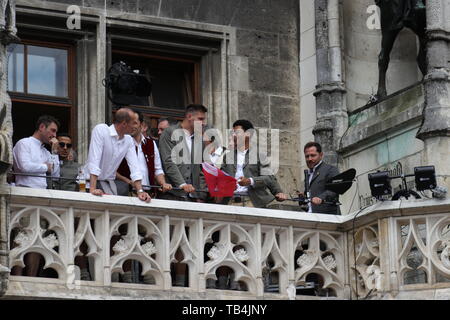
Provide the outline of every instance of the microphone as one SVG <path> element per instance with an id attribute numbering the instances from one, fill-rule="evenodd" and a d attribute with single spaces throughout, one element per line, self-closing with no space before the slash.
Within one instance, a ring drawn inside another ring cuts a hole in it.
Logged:
<path id="1" fill-rule="evenodd" d="M 305 189 L 304 194 L 303 196 L 299 195 L 299 197 L 295 199 L 291 199 L 297 201 L 298 201 L 299 206 L 303 206 L 304 205 L 309 204 L 310 200 L 309 183 L 309 170 L 304 170 L 305 179 L 304 184 Z"/>
<path id="2" fill-rule="evenodd" d="M 432 190 L 432 194 L 433 198 L 441 199 L 445 199 L 448 191 L 446 187 L 439 186 Z"/>
<path id="3" fill-rule="evenodd" d="M 310 193 L 309 176 L 309 171 L 307 168 L 305 171 L 304 169 L 305 179 L 305 194 L 308 201 L 310 200 Z"/>

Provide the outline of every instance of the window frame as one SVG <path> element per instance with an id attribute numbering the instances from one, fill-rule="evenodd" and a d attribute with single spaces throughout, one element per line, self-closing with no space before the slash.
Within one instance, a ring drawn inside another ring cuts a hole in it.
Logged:
<path id="1" fill-rule="evenodd" d="M 75 73 L 76 69 L 75 54 L 75 46 L 66 43 L 56 42 L 50 42 L 26 39 L 21 41 L 20 44 L 24 46 L 24 92 L 8 91 L 12 101 L 36 104 L 42 104 L 60 107 L 71 107 L 75 106 L 76 92 L 76 84 Z M 28 59 L 26 58 L 28 54 L 28 45 L 59 49 L 63 49 L 67 51 L 67 77 L 68 85 L 67 89 L 68 97 L 63 97 L 51 96 L 32 93 L 27 93 L 28 85 Z"/>
<path id="2" fill-rule="evenodd" d="M 16 103 L 23 103 L 38 106 L 44 106 L 60 108 L 69 110 L 68 114 L 70 118 L 68 129 L 68 134 L 72 136 L 72 143 L 76 146 L 78 142 L 77 135 L 78 122 L 77 109 L 77 82 L 76 45 L 68 42 L 59 41 L 57 40 L 52 42 L 39 40 L 31 40 L 26 37 L 23 37 L 19 44 L 24 45 L 24 92 L 28 85 L 27 72 L 27 45 L 38 46 L 49 48 L 62 49 L 67 50 L 67 93 L 68 97 L 59 97 L 23 92 L 7 91 L 11 100 L 12 106 Z"/>

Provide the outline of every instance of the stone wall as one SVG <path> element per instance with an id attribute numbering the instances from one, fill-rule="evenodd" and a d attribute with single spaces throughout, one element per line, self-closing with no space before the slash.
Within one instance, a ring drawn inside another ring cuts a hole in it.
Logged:
<path id="1" fill-rule="evenodd" d="M 117 17 L 124 14 L 159 18 L 169 24 L 181 25 L 190 22 L 231 27 L 236 29 L 236 38 L 231 41 L 231 49 L 228 56 L 230 62 L 228 95 L 231 102 L 227 107 L 231 110 L 227 125 L 231 126 L 232 122 L 240 118 L 250 119 L 255 126 L 280 130 L 280 146 L 281 164 L 278 176 L 284 190 L 289 193 L 298 188 L 299 166 L 300 117 L 299 96 L 299 0 L 278 1 L 274 0 L 243 1 L 201 0 L 136 0 L 132 1 L 124 0 L 111 1 L 97 0 L 55 0 L 46 2 L 49 9 L 53 4 L 79 5 L 83 9 L 106 9 L 106 17 L 112 16 Z M 18 0 L 18 4 L 33 6 L 34 2 Z"/>

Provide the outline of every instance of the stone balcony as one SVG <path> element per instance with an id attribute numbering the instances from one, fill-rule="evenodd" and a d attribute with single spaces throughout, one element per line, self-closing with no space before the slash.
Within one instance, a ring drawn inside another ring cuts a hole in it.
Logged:
<path id="1" fill-rule="evenodd" d="M 10 192 L 10 213 L 9 236 L 10 240 L 9 267 L 23 266 L 24 256 L 30 252 L 39 253 L 46 262 L 39 277 L 11 276 L 5 298 L 112 299 L 355 299 L 357 294 L 359 298 L 378 299 L 450 299 L 450 200 L 414 200 L 378 203 L 356 214 L 345 216 L 334 216 L 285 211 L 156 200 L 147 205 L 135 198 L 105 196 L 100 198 L 81 193 L 11 187 Z M 82 254 L 84 244 L 92 281 L 80 280 L 80 269 L 76 263 L 76 257 Z M 134 261 L 136 283 L 121 282 L 124 263 L 130 260 Z M 174 262 L 187 266 L 185 285 L 178 286 L 172 280 L 175 274 Z M 227 270 L 230 282 L 237 284 L 234 288 L 218 288 L 215 280 L 222 270 Z"/>

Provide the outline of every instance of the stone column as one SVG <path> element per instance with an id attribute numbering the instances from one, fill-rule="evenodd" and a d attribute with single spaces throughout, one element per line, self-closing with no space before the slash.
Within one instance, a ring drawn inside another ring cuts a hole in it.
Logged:
<path id="1" fill-rule="evenodd" d="M 316 112 L 317 120 L 313 132 L 316 141 L 322 145 L 325 155 L 325 162 L 338 166 L 338 156 L 337 152 L 340 139 L 347 127 L 347 113 L 345 101 L 345 86 L 342 80 L 342 71 L 340 37 L 340 6 L 338 0 L 315 0 L 316 34 L 317 76 L 318 83 L 314 94 L 316 98 Z"/>
<path id="2" fill-rule="evenodd" d="M 1 0 L 0 3 L 0 297 L 5 294 L 8 286 L 8 280 L 10 272 L 9 265 L 8 231 L 9 223 L 9 210 L 8 187 L 6 183 L 6 172 L 10 169 L 13 160 L 12 153 L 12 142 L 13 128 L 11 114 L 11 101 L 7 89 L 7 45 L 12 42 L 16 42 L 19 40 L 16 35 L 17 30 L 15 26 L 15 2 L 8 0 Z"/>
<path id="3" fill-rule="evenodd" d="M 428 38 L 427 57 L 427 74 L 424 81 L 425 95 L 425 108 L 423 114 L 423 123 L 417 135 L 418 138 L 424 141 L 423 165 L 435 165 L 438 178 L 438 185 L 445 186 L 450 189 L 450 168 L 449 161 L 450 139 L 450 67 L 449 63 L 450 55 L 450 0 L 429 0 L 426 2 L 427 18 L 427 34 Z"/>

